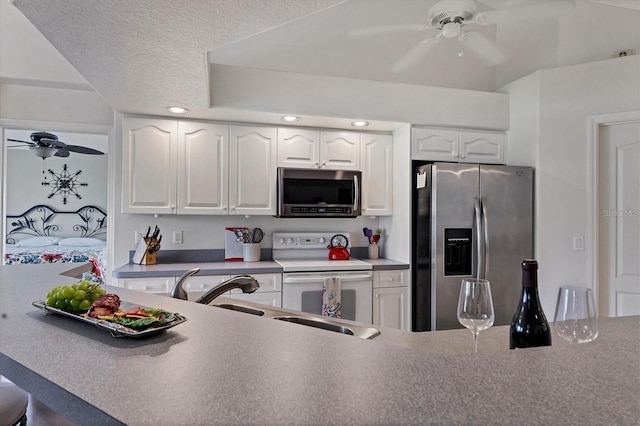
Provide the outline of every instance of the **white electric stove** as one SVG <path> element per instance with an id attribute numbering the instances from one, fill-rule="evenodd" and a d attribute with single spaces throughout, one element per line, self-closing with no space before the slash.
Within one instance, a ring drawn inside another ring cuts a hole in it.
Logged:
<path id="1" fill-rule="evenodd" d="M 283 298 L 282 307 L 317 314 L 321 314 L 324 283 L 327 278 L 339 278 L 341 287 L 342 318 L 353 320 L 367 324 L 372 324 L 372 288 L 373 280 L 372 265 L 359 259 L 337 260 L 330 260 L 328 246 L 338 241 L 350 251 L 351 245 L 351 235 L 347 232 L 273 232 L 272 251 L 273 259 L 283 267 Z"/>

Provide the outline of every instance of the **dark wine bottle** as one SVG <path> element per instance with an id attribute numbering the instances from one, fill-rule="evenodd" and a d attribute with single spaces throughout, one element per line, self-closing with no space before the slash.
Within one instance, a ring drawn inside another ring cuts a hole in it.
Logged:
<path id="1" fill-rule="evenodd" d="M 522 263 L 522 291 L 519 303 L 512 320 L 510 327 L 510 349 L 521 348 L 525 348 L 551 345 L 551 332 L 550 327 L 540 304 L 537 286 L 537 274 L 538 264 L 536 260 L 530 259 L 524 259 Z"/>

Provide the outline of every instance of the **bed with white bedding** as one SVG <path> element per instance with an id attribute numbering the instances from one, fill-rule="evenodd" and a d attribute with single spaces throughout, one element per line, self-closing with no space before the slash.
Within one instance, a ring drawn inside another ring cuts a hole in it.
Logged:
<path id="1" fill-rule="evenodd" d="M 82 262 L 92 262 L 94 275 L 100 278 L 104 277 L 106 262 L 106 212 L 99 207 L 91 205 L 85 206 L 75 211 L 59 211 L 49 206 L 43 205 L 36 205 L 20 215 L 7 215 L 6 229 L 5 264 L 73 263 Z"/>

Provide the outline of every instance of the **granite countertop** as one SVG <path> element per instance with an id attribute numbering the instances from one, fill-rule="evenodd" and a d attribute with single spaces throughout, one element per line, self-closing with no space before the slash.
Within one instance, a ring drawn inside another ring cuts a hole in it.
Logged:
<path id="1" fill-rule="evenodd" d="M 277 273 L 282 273 L 282 268 L 276 261 L 243 262 L 235 261 L 181 263 L 167 263 L 151 265 L 141 265 L 133 263 L 126 264 L 114 270 L 112 276 L 116 278 L 136 278 L 170 276 L 180 276 L 189 269 L 200 268 L 199 276 L 208 275 L 242 274 Z M 371 263 L 374 271 L 379 270 L 408 269 L 409 264 L 388 259 L 360 259 L 366 262 Z"/>
<path id="2" fill-rule="evenodd" d="M 470 333 L 465 330 L 419 333 L 392 332 L 383 328 L 381 336 L 368 340 L 170 298 L 113 287 L 106 287 L 128 301 L 181 313 L 188 321 L 156 336 L 143 339 L 113 338 L 106 332 L 63 316 L 47 315 L 31 305 L 55 285 L 74 282 L 73 278 L 58 275 L 70 266 L 63 264 L 0 266 L 0 372 L 52 408 L 79 424 L 284 424 L 428 424 L 639 424 L 640 412 L 640 317 L 600 319 L 600 336 L 589 344 L 571 345 L 556 337 L 552 347 L 508 351 L 508 327 L 494 327 L 479 334 L 479 354 L 473 354 Z"/>

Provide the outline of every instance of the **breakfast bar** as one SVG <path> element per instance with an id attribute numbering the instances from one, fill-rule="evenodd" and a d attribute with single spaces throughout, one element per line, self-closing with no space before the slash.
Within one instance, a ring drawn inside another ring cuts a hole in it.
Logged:
<path id="1" fill-rule="evenodd" d="M 185 424 L 438 424 L 637 424 L 640 420 L 640 317 L 601 318 L 599 338 L 589 344 L 571 345 L 554 336 L 553 347 L 508 350 L 508 327 L 494 327 L 479 334 L 479 354 L 472 353 L 471 335 L 467 330 L 415 333 L 380 328 L 382 334 L 370 340 L 165 297 L 114 287 L 104 287 L 129 302 L 182 314 L 187 321 L 161 333 L 139 339 L 112 337 L 108 332 L 60 315 L 46 314 L 31 303 L 44 298 L 50 287 L 76 282 L 77 278 L 60 275 L 70 268 L 66 264 L 0 266 L 0 373 L 76 424 L 180 425 Z"/>

